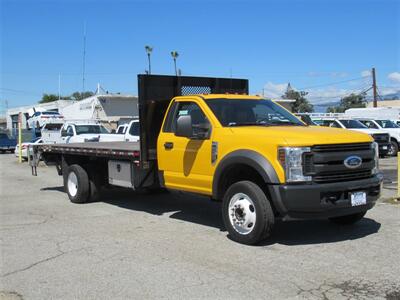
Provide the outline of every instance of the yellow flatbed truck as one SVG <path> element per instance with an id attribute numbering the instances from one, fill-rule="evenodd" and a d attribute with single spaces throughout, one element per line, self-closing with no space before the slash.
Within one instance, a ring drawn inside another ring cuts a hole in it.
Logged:
<path id="1" fill-rule="evenodd" d="M 326 218 L 338 224 L 352 224 L 362 219 L 366 212 L 373 207 L 380 194 L 382 175 L 378 169 L 378 147 L 369 135 L 343 129 L 308 126 L 281 106 L 270 100 L 248 95 L 248 81 L 242 79 L 149 75 L 138 75 L 140 142 L 92 142 L 73 144 L 35 145 L 33 149 L 34 156 L 31 162 L 34 175 L 40 157 L 49 165 L 55 165 L 59 174 L 63 176 L 65 190 L 72 202 L 81 203 L 96 200 L 105 185 L 123 186 L 137 190 L 163 188 L 201 194 L 222 202 L 222 219 L 231 238 L 239 243 L 254 244 L 269 237 L 276 219 L 307 218 Z"/>

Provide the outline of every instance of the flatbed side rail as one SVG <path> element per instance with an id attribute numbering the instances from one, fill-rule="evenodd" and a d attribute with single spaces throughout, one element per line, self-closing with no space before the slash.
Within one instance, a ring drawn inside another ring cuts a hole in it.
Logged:
<path id="1" fill-rule="evenodd" d="M 137 150 L 127 150 L 115 149 L 111 148 L 109 149 L 105 149 L 86 147 L 85 148 L 79 147 L 74 147 L 72 143 L 71 146 L 44 145 L 40 146 L 41 153 L 49 153 L 72 154 L 76 154 L 92 156 L 92 155 L 97 156 L 111 156 L 115 157 L 115 156 L 139 160 L 140 152 Z"/>

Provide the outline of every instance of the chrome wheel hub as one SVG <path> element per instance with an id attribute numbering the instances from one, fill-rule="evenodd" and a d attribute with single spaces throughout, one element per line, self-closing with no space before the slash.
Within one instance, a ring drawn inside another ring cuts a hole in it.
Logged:
<path id="1" fill-rule="evenodd" d="M 69 173 L 67 181 L 67 186 L 69 194 L 73 197 L 77 194 L 78 186 L 78 180 L 76 175 L 74 172 L 70 172 L 72 173 Z"/>
<path id="2" fill-rule="evenodd" d="M 229 219 L 231 224 L 236 231 L 240 234 L 246 235 L 250 233 L 254 228 L 256 220 L 256 212 L 254 203 L 248 195 L 242 193 L 238 193 L 233 195 L 229 203 Z"/>

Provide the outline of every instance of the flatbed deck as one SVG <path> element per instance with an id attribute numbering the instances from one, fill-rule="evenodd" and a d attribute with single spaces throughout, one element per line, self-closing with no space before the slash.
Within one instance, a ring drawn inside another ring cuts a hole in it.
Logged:
<path id="1" fill-rule="evenodd" d="M 91 155 L 108 157 L 112 156 L 119 157 L 123 157 L 133 159 L 139 159 L 140 155 L 140 142 L 128 142 L 122 141 L 120 142 L 89 142 L 81 143 L 59 144 L 42 144 L 36 146 L 39 151 L 43 153 L 59 153 L 66 154 L 87 155 Z"/>

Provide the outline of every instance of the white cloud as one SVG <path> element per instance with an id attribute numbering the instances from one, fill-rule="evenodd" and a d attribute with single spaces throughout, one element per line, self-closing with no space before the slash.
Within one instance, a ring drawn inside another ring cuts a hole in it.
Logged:
<path id="1" fill-rule="evenodd" d="M 389 74 L 388 75 L 388 79 L 394 82 L 399 83 L 400 83 L 400 72 L 394 72 Z"/>
<path id="2" fill-rule="evenodd" d="M 365 70 L 361 72 L 361 76 L 364 77 L 368 77 L 372 75 L 370 70 Z"/>
<path id="3" fill-rule="evenodd" d="M 287 88 L 288 83 L 275 83 L 269 82 L 264 85 L 263 91 L 264 92 L 260 93 L 266 97 L 273 98 L 281 98 L 282 96 L 285 92 Z"/>
<path id="4" fill-rule="evenodd" d="M 351 87 L 347 88 L 340 88 L 332 86 L 330 87 L 318 88 L 310 89 L 306 90 L 308 93 L 306 97 L 312 104 L 322 104 L 340 100 L 342 97 L 347 96 L 352 93 L 359 93 L 362 91 L 362 87 L 355 88 Z M 264 85 L 263 93 L 265 97 L 274 99 L 281 98 L 285 92 L 287 88 L 287 83 L 277 83 L 269 82 Z M 296 87 L 292 85 L 292 88 L 296 90 Z M 383 91 L 386 93 L 387 91 Z"/>

